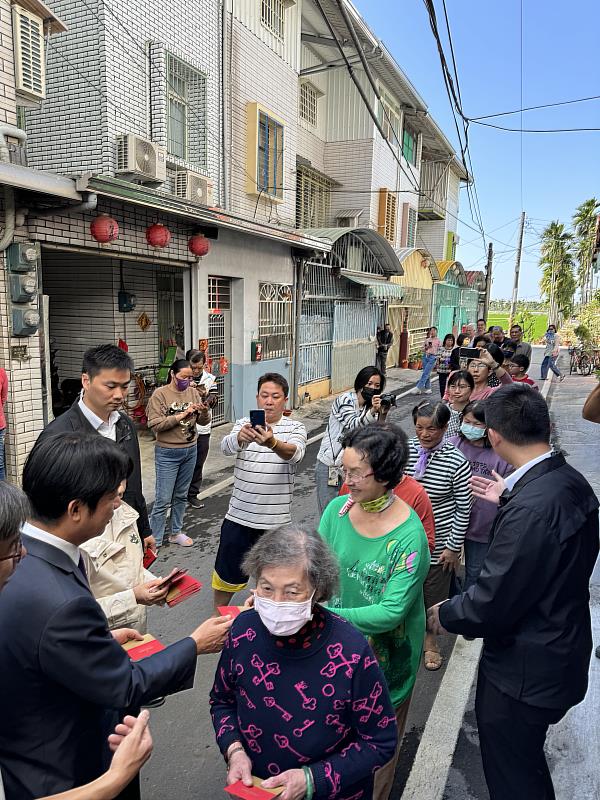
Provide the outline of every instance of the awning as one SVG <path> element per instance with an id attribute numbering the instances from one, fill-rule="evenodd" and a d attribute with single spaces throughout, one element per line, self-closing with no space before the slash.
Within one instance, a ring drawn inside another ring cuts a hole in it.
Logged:
<path id="1" fill-rule="evenodd" d="M 367 297 L 372 300 L 392 299 L 401 300 L 404 293 L 404 288 L 398 284 L 387 282 L 389 281 L 364 276 L 356 274 L 350 274 L 344 271 L 342 275 L 347 279 L 366 288 L 367 292 Z"/>

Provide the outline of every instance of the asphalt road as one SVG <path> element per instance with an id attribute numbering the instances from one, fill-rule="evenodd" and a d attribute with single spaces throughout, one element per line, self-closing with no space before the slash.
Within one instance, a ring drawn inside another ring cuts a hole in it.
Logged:
<path id="1" fill-rule="evenodd" d="M 154 755 L 142 774 L 142 787 L 144 800 L 165 800 L 171 796 L 181 800 L 198 800 L 228 797 L 223 791 L 225 780 L 225 765 L 216 746 L 208 709 L 208 696 L 213 680 L 218 656 L 201 656 L 198 661 L 194 689 L 169 697 L 163 707 L 152 711 L 152 730 L 155 743 Z M 174 566 L 185 567 L 204 584 L 203 591 L 173 609 L 163 608 L 150 609 L 149 631 L 167 645 L 182 637 L 212 613 L 212 592 L 210 585 L 221 523 L 228 506 L 230 488 L 204 499 L 205 509 L 191 510 L 186 516 L 185 530 L 194 540 L 193 548 L 165 547 L 152 570 L 157 574 L 164 574 Z M 415 688 L 404 742 L 392 797 L 399 798 L 443 674 L 443 668 L 437 672 L 431 673 L 421 669 Z M 299 468 L 294 494 L 293 517 L 295 522 L 308 527 L 316 527 L 318 520 L 313 474 L 319 441 L 308 447 L 305 458 Z M 410 411 L 415 404 L 416 397 L 409 395 L 398 400 L 398 408 L 390 411 L 390 420 L 400 424 L 410 436 L 413 430 Z M 448 656 L 453 646 L 454 638 L 449 636 L 441 643 L 444 654 Z"/>

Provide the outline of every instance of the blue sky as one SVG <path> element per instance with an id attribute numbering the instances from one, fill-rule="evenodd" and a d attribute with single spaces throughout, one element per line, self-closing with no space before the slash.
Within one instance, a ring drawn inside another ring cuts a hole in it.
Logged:
<path id="1" fill-rule="evenodd" d="M 576 205 L 592 196 L 600 197 L 600 132 L 523 134 L 523 199 L 521 203 L 521 134 L 495 130 L 471 124 L 468 136 L 485 232 L 494 238 L 495 259 L 492 298 L 511 297 L 519 219 L 522 208 L 531 219 L 526 230 L 519 294 L 523 298 L 539 298 L 538 240 L 547 221 L 557 218 L 569 225 Z M 600 6 L 597 0 L 573 0 L 569 3 L 523 0 L 523 106 L 531 106 L 600 94 L 598 35 L 600 28 Z M 521 107 L 520 34 L 521 0 L 478 0 L 446 0 L 457 62 L 464 113 L 471 117 L 517 109 Z M 386 45 L 428 105 L 431 113 L 453 144 L 457 139 L 434 42 L 423 0 L 354 0 L 356 7 Z M 600 127 L 600 100 L 557 108 L 523 113 L 523 128 Z M 484 262 L 481 236 L 459 224 L 460 246 L 457 254 L 466 269 L 480 268 Z M 509 127 L 520 127 L 519 114 L 486 121 Z M 461 194 L 460 217 L 473 226 L 465 190 Z M 442 0 L 435 0 L 439 28 L 444 29 Z"/>

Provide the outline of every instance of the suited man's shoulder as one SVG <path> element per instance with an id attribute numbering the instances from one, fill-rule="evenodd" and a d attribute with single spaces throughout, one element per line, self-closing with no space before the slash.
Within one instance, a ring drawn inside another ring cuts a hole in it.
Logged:
<path id="1" fill-rule="evenodd" d="M 84 426 L 85 419 L 81 413 L 76 402 L 69 409 L 59 416 L 54 418 L 43 430 L 40 435 L 38 440 L 53 434 L 70 432 L 82 429 Z"/>

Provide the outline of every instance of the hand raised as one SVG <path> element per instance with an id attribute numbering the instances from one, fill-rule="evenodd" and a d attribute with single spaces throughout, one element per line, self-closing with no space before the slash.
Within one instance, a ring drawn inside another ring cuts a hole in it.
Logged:
<path id="1" fill-rule="evenodd" d="M 220 652 L 222 648 L 233 620 L 229 615 L 222 617 L 212 617 L 206 620 L 190 634 L 196 643 L 197 653 L 202 654 Z"/>
<path id="2" fill-rule="evenodd" d="M 474 495 L 479 498 L 498 505 L 500 497 L 507 487 L 504 480 L 496 471 L 491 471 L 494 477 L 494 481 L 480 476 L 473 476 L 470 481 L 471 488 Z"/>

